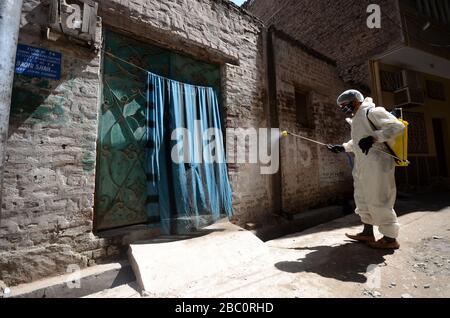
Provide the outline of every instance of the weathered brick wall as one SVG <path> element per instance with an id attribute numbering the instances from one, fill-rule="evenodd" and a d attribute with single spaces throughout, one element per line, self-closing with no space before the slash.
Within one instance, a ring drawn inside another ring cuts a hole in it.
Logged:
<path id="1" fill-rule="evenodd" d="M 99 55 L 72 44 L 45 41 L 40 37 L 41 27 L 47 20 L 46 9 L 39 1 L 24 1 L 19 42 L 60 52 L 62 53 L 62 77 L 57 81 L 15 76 L 3 190 L 3 203 L 0 219 L 0 278 L 10 285 L 32 280 L 66 270 L 66 265 L 71 263 L 86 266 L 90 260 L 83 252 L 88 250 L 95 251 L 101 247 L 99 242 L 91 235 L 94 195 L 98 96 L 100 63 Z"/>
<path id="2" fill-rule="evenodd" d="M 0 228 L 0 279 L 9 284 L 16 284 L 63 272 L 68 264 L 88 265 L 96 259 L 117 254 L 121 240 L 97 237 L 93 232 L 96 145 L 98 120 L 101 55 L 64 41 L 50 42 L 41 38 L 40 27 L 47 21 L 46 8 L 38 0 L 24 0 L 20 42 L 57 51 L 63 54 L 62 77 L 60 81 L 49 81 L 21 78 L 16 79 L 15 92 L 18 103 L 11 116 Z M 183 51 L 203 59 L 219 62 L 237 61 L 239 65 L 223 64 L 223 95 L 228 127 L 267 127 L 264 99 L 264 77 L 261 53 L 261 25 L 256 19 L 241 12 L 239 8 L 226 1 L 216 0 L 186 0 L 182 1 L 160 0 L 134 1 L 100 0 L 100 15 L 106 25 L 179 51 Z M 236 221 L 243 223 L 254 218 L 263 219 L 272 212 L 270 176 L 261 176 L 258 165 L 238 165 L 231 173 Z"/>
<path id="3" fill-rule="evenodd" d="M 278 102 L 280 126 L 285 129 L 299 135 L 326 143 L 341 143 L 349 139 L 350 127 L 345 121 L 345 117 L 338 109 L 335 103 L 336 98 L 344 89 L 344 83 L 339 79 L 335 67 L 325 60 L 321 60 L 306 52 L 294 42 L 275 36 L 274 45 L 275 54 Z M 332 204 L 351 196 L 352 186 L 351 170 L 346 155 L 341 154 L 337 155 L 331 153 L 324 147 L 293 137 L 283 138 L 281 145 L 282 179 L 282 202 L 283 210 L 288 213 L 297 213 L 313 207 Z M 307 129 L 298 124 L 295 100 L 295 88 L 310 95 L 309 113 L 310 125 Z"/>
<path id="4" fill-rule="evenodd" d="M 345 81 L 361 89 L 370 86 L 370 76 L 368 64 L 368 59 L 397 45 L 402 39 L 401 24 L 397 1 L 388 0 L 258 0 L 249 0 L 245 6 L 247 10 L 264 21 L 268 25 L 273 25 L 309 46 L 337 61 L 339 74 Z M 379 4 L 382 11 L 381 29 L 369 29 L 366 22 L 368 17 L 367 8 L 369 4 Z"/>

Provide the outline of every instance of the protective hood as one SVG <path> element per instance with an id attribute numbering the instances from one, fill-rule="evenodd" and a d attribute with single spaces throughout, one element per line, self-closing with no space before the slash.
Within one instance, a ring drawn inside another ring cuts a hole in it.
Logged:
<path id="1" fill-rule="evenodd" d="M 359 110 L 363 109 L 366 110 L 370 108 L 374 108 L 376 106 L 371 97 L 367 97 L 361 105 L 359 109 Z"/>

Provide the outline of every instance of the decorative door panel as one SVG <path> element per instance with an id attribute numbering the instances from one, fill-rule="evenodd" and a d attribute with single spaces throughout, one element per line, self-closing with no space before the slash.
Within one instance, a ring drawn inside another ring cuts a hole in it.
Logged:
<path id="1" fill-rule="evenodd" d="M 98 230 L 147 222 L 147 215 L 145 210 L 146 192 L 145 164 L 146 156 L 145 148 L 146 138 L 146 124 L 145 109 L 146 105 L 145 92 L 145 87 L 140 87 L 139 83 L 131 80 L 126 77 L 110 76 L 108 63 L 105 63 L 105 70 L 103 88 L 103 102 L 101 108 L 99 138 L 99 149 L 97 177 L 96 226 Z"/>

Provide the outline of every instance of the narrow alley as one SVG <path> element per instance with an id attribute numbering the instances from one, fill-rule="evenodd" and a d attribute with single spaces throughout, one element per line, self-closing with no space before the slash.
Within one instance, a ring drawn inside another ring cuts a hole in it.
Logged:
<path id="1" fill-rule="evenodd" d="M 450 298 L 450 0 L 0 0 L 0 302 L 29 298 L 140 298 L 151 304 L 151 299 L 210 298 L 368 298 Z"/>
<path id="2" fill-rule="evenodd" d="M 267 242 L 260 242 L 259 251 L 250 259 L 246 255 L 225 273 L 192 281 L 188 278 L 175 289 L 166 294 L 153 294 L 146 297 L 165 297 L 282 298 L 312 298 L 316 297 L 357 298 L 361 297 L 370 298 L 419 298 L 450 297 L 448 287 L 450 283 L 450 197 L 431 195 L 419 198 L 399 200 L 398 206 L 402 228 L 401 240 L 402 248 L 396 252 L 372 250 L 363 244 L 351 242 L 345 238 L 344 233 L 358 230 L 357 215 L 350 215 L 304 231 Z M 85 297 L 141 297 L 139 285 L 135 282 L 92 294 Z M 246 241 L 236 242 L 245 245 Z M 180 278 L 176 274 L 174 280 Z"/>

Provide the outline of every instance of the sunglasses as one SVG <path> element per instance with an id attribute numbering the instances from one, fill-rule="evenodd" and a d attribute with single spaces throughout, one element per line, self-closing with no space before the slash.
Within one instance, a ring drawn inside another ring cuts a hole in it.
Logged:
<path id="1" fill-rule="evenodd" d="M 343 103 L 339 105 L 340 107 L 340 108 L 344 113 L 349 114 L 353 113 L 353 103 L 351 102 L 347 102 L 349 103 Z"/>
<path id="2" fill-rule="evenodd" d="M 348 103 L 343 103 L 339 105 L 341 109 L 344 108 L 351 108 L 352 106 L 352 102 L 346 102 Z"/>

